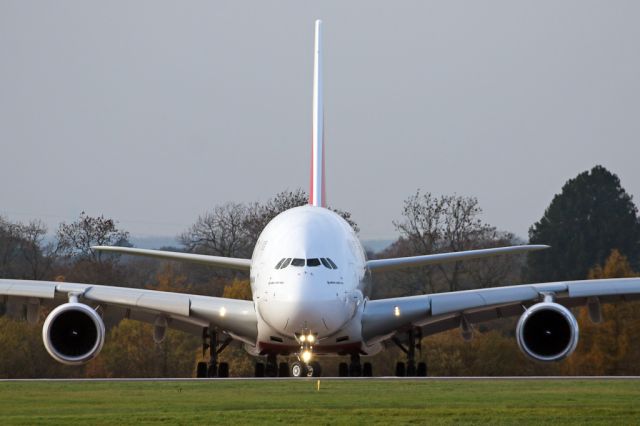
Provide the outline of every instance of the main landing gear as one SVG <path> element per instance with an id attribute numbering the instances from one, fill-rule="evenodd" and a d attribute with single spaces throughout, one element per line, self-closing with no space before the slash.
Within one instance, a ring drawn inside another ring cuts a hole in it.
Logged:
<path id="1" fill-rule="evenodd" d="M 361 363 L 359 354 L 357 353 L 351 355 L 349 364 L 343 362 L 339 364 L 339 377 L 372 377 L 372 364 L 369 362 Z"/>
<path id="2" fill-rule="evenodd" d="M 219 342 L 217 333 L 215 331 L 204 328 L 202 337 L 203 341 L 202 347 L 203 349 L 203 358 L 207 350 L 209 350 L 209 362 L 198 362 L 196 374 L 197 378 L 215 378 L 213 377 L 225 378 L 229 376 L 229 365 L 225 362 L 218 363 L 218 355 L 231 343 L 232 339 L 229 337 L 222 342 Z"/>
<path id="3" fill-rule="evenodd" d="M 427 377 L 427 364 L 424 362 L 415 363 L 415 353 L 416 349 L 421 350 L 421 340 L 422 336 L 419 329 L 412 329 L 407 332 L 408 341 L 408 345 L 405 347 L 396 336 L 392 340 L 407 356 L 406 364 L 403 362 L 397 362 L 396 367 L 396 376 L 401 377 L 413 377 L 411 376 L 423 377 Z"/>
<path id="4" fill-rule="evenodd" d="M 284 362 L 277 363 L 277 356 L 274 354 L 269 354 L 266 359 L 266 363 L 260 362 L 255 363 L 255 377 L 289 377 L 289 367 L 288 363 Z"/>

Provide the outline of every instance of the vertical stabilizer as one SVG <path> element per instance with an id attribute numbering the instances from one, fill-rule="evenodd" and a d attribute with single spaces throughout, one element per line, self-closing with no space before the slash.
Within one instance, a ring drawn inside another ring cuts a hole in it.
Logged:
<path id="1" fill-rule="evenodd" d="M 324 144 L 324 129 L 322 83 L 322 21 L 318 19 L 315 23 L 314 69 L 313 93 L 312 155 L 311 166 L 311 183 L 309 203 L 315 206 L 326 207 L 325 176 L 324 157 L 325 159 Z"/>

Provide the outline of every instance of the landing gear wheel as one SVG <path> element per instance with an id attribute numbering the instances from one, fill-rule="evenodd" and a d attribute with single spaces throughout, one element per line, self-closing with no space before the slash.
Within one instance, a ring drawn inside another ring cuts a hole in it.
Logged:
<path id="1" fill-rule="evenodd" d="M 360 363 L 351 363 L 349 366 L 349 376 L 354 377 L 360 377 L 362 374 L 362 367 Z"/>
<path id="2" fill-rule="evenodd" d="M 263 363 L 259 362 L 258 361 L 255 365 L 255 377 L 264 377 L 265 375 L 265 366 Z"/>
<path id="3" fill-rule="evenodd" d="M 198 362 L 197 366 L 196 375 L 197 378 L 206 378 L 207 376 L 207 363 L 205 362 Z"/>
<path id="4" fill-rule="evenodd" d="M 372 364 L 369 362 L 365 362 L 363 365 L 362 376 L 365 377 L 372 377 Z"/>
<path id="5" fill-rule="evenodd" d="M 307 365 L 301 362 L 295 362 L 292 364 L 291 371 L 291 376 L 294 377 L 307 377 L 308 373 L 308 369 Z"/>
<path id="6" fill-rule="evenodd" d="M 268 377 L 277 377 L 278 373 L 278 366 L 277 361 L 275 356 L 269 356 L 266 363 L 265 368 L 265 376 Z"/>
<path id="7" fill-rule="evenodd" d="M 396 376 L 399 377 L 405 377 L 406 375 L 405 363 L 403 362 L 397 362 L 396 367 Z"/>
<path id="8" fill-rule="evenodd" d="M 417 368 L 417 374 L 415 374 L 419 377 L 427 377 L 427 366 L 425 362 L 419 362 Z"/>
<path id="9" fill-rule="evenodd" d="M 406 371 L 406 375 L 407 377 L 411 377 L 416 376 L 416 366 L 414 362 L 408 362 L 407 365 Z"/>
<path id="10" fill-rule="evenodd" d="M 322 372 L 322 369 L 320 363 L 316 361 L 314 361 L 310 363 L 310 368 L 312 373 L 312 377 L 320 377 Z"/>
<path id="11" fill-rule="evenodd" d="M 225 378 L 229 377 L 229 367 L 228 363 L 224 362 L 220 362 L 218 368 L 218 377 L 221 378 Z"/>
<path id="12" fill-rule="evenodd" d="M 207 370 L 206 377 L 210 378 L 214 378 L 217 377 L 217 365 L 215 364 L 210 364 L 209 366 L 208 364 Z"/>
<path id="13" fill-rule="evenodd" d="M 341 363 L 339 363 L 338 373 L 339 371 L 339 377 L 348 377 L 349 373 L 349 371 L 348 364 L 343 362 Z"/>
<path id="14" fill-rule="evenodd" d="M 286 362 L 282 362 L 279 364 L 278 371 L 278 376 L 281 377 L 289 377 L 289 364 Z"/>

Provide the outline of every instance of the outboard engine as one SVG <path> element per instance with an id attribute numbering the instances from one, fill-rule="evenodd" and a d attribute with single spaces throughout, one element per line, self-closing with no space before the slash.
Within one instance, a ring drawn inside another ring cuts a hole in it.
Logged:
<path id="1" fill-rule="evenodd" d="M 534 305 L 525 311 L 518 321 L 516 332 L 517 343 L 522 351 L 529 357 L 538 361 L 548 362 L 561 360 L 572 354 L 577 345 L 579 332 L 578 324 L 575 318 L 567 308 L 559 304 L 551 302 L 543 302 Z"/>
<path id="2" fill-rule="evenodd" d="M 53 358 L 59 362 L 70 365 L 84 364 L 99 354 L 104 343 L 105 333 L 105 326 L 99 314 L 93 308 L 81 303 L 66 303 L 55 308 L 46 318 L 43 328 L 43 339 L 46 350 Z"/>

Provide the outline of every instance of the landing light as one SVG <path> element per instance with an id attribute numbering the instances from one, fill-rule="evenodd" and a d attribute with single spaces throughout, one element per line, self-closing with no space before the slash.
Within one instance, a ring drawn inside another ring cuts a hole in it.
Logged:
<path id="1" fill-rule="evenodd" d="M 306 341 L 306 337 L 303 333 L 303 335 L 301 335 L 299 339 L 301 342 L 305 342 Z"/>
<path id="2" fill-rule="evenodd" d="M 401 316 L 400 315 L 400 309 L 397 305 L 394 309 L 394 315 L 397 317 Z"/>
<path id="3" fill-rule="evenodd" d="M 226 313 L 226 309 L 225 307 L 221 307 L 219 311 L 220 317 L 225 317 Z"/>
<path id="4" fill-rule="evenodd" d="M 301 355 L 303 362 L 308 363 L 312 356 L 311 352 L 308 350 L 304 350 Z"/>
<path id="5" fill-rule="evenodd" d="M 310 343 L 314 343 L 315 339 L 315 336 L 310 334 L 307 338 L 308 342 Z"/>

